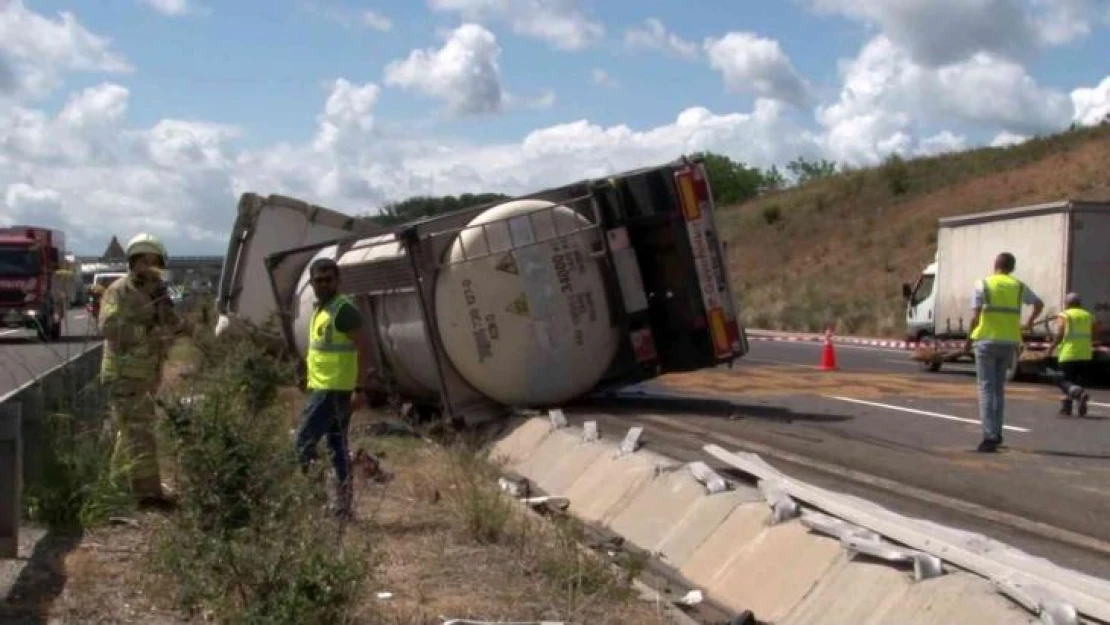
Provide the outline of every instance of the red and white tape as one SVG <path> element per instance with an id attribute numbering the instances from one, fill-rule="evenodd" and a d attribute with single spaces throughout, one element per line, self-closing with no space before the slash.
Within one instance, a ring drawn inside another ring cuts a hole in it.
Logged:
<path id="1" fill-rule="evenodd" d="M 852 345 L 867 346 L 895 350 L 912 350 L 921 347 L 928 347 L 946 349 L 959 349 L 963 347 L 965 341 L 932 341 L 928 340 L 920 342 L 901 341 L 893 339 L 886 339 L 851 336 L 839 336 L 833 335 L 831 339 L 833 343 Z M 823 343 L 826 339 L 826 334 L 806 333 L 791 333 L 775 331 L 754 329 L 744 329 L 750 340 L 781 342 L 806 342 Z M 1048 343 L 1042 342 L 1027 342 L 1025 348 L 1044 349 L 1048 348 Z M 1101 352 L 1110 351 L 1110 347 L 1100 346 L 1095 349 Z"/>

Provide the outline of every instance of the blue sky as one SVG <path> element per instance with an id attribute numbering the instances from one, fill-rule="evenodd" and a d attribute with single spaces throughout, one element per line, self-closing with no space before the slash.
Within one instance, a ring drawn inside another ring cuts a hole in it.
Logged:
<path id="1" fill-rule="evenodd" d="M 156 232 L 185 254 L 222 250 L 238 192 L 281 192 L 355 213 L 416 193 L 496 190 L 514 193 L 671 158 L 687 149 L 714 149 L 756 165 L 781 164 L 801 153 L 853 164 L 871 164 L 892 151 L 913 155 L 1016 140 L 1098 118 L 1110 109 L 1110 37 L 1106 37 L 1110 10 L 1104 0 L 789 0 L 764 3 L 704 0 L 684 6 L 660 0 L 363 0 L 88 0 L 80 2 L 0 0 L 0 67 L 15 76 L 15 87 L 0 93 L 0 170 L 0 220 L 45 221 L 68 230 L 80 253 L 99 252 L 110 233 Z M 673 43 L 670 49 L 629 43 L 628 29 L 642 29 L 650 17 Z M 446 45 L 457 52 L 453 66 L 433 54 Z M 424 48 L 434 55 L 427 60 L 409 58 Z M 610 84 L 595 84 L 595 73 L 605 72 Z"/>

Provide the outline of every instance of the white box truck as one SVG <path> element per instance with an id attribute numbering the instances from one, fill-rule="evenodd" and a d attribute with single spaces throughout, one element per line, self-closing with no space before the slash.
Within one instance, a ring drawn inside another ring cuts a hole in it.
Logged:
<path id="1" fill-rule="evenodd" d="M 1011 379 L 1038 374 L 1053 361 L 1046 356 L 1047 344 L 1056 329 L 1055 316 L 1061 311 L 1066 293 L 1073 291 L 1080 293 L 1084 306 L 1102 322 L 1105 334 L 1097 338 L 1096 360 L 1108 362 L 1106 329 L 1110 329 L 1110 203 L 1066 200 L 939 219 L 936 257 L 913 284 L 902 284 L 906 310 L 907 340 L 923 344 L 915 355 L 928 371 L 938 371 L 942 362 L 972 358 L 961 351 L 961 344 L 968 337 L 974 283 L 992 272 L 994 258 L 1001 252 L 1012 252 L 1018 261 L 1013 275 L 1028 285 L 1045 302 L 1045 308 L 1031 335 L 1026 336 L 1018 366 L 1011 369 Z M 1023 307 L 1022 319 L 1027 318 L 1031 308 Z"/>

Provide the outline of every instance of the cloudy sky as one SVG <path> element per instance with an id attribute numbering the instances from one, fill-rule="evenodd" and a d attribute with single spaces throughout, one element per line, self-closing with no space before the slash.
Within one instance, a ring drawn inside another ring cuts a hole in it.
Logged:
<path id="1" fill-rule="evenodd" d="M 663 0 L 0 0 L 0 223 L 35 223 L 64 228 L 77 253 L 100 253 L 113 232 L 124 238 L 144 229 L 165 237 L 173 254 L 221 253 L 240 192 L 283 193 L 344 211 L 361 212 L 410 195 L 492 191 L 518 193 L 671 159 L 683 152 L 711 149 L 763 168 L 802 155 L 864 165 L 895 151 L 908 156 L 1011 141 L 1099 120 L 1110 112 L 1110 0 L 693 0 L 685 4 Z"/>

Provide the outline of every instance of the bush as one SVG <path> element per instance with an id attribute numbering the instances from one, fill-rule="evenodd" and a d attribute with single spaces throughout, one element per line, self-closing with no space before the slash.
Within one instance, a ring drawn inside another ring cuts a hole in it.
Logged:
<path id="1" fill-rule="evenodd" d="M 157 538 L 152 564 L 156 571 L 176 581 L 178 605 L 190 611 L 210 611 L 220 622 L 249 624 L 344 623 L 360 598 L 370 565 L 365 532 L 347 532 L 325 512 L 327 463 L 320 463 L 305 476 L 298 467 L 284 422 L 285 414 L 275 402 L 279 388 L 293 379 L 291 366 L 266 356 L 260 348 L 243 340 L 221 345 L 210 341 L 197 344 L 203 371 L 172 397 L 165 398 L 167 446 L 178 467 L 180 510 Z"/>
<path id="2" fill-rule="evenodd" d="M 113 431 L 107 421 L 107 405 L 104 392 L 96 380 L 79 386 L 72 376 L 61 379 L 61 383 L 44 390 L 46 397 L 43 408 L 45 417 L 36 424 L 28 423 L 26 427 L 32 433 L 27 451 L 31 474 L 22 495 L 23 515 L 30 521 L 42 524 L 50 531 L 76 533 L 105 522 L 113 515 L 128 512 L 132 506 L 126 475 L 112 472 L 111 459 L 114 443 Z"/>

